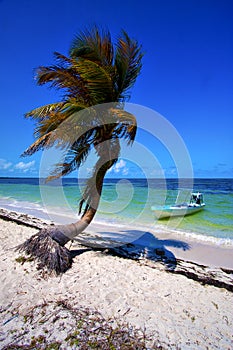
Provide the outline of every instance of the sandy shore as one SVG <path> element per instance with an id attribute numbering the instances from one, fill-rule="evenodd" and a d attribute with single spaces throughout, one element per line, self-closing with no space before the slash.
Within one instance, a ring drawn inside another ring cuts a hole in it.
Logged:
<path id="1" fill-rule="evenodd" d="M 77 325 L 77 318 L 61 301 L 65 301 L 74 309 L 87 308 L 100 311 L 104 318 L 111 318 L 121 322 L 126 321 L 131 325 L 145 330 L 148 337 L 148 348 L 155 348 L 155 344 L 161 344 L 165 349 L 233 349 L 233 314 L 232 310 L 233 294 L 230 290 L 209 285 L 204 285 L 178 273 L 172 273 L 162 268 L 159 262 L 147 263 L 144 258 L 137 260 L 127 259 L 107 253 L 101 250 L 91 250 L 75 243 L 72 247 L 75 256 L 72 268 L 60 277 L 51 277 L 43 278 L 43 274 L 37 270 L 35 262 L 16 262 L 20 255 L 13 248 L 38 231 L 38 229 L 0 219 L 1 252 L 0 257 L 1 308 L 0 349 L 8 349 L 11 344 L 28 344 L 34 339 L 50 342 L 61 341 L 60 349 L 79 348 L 71 344 L 69 336 Z M 198 256 L 198 246 L 194 246 L 193 259 L 200 263 L 207 260 L 212 261 L 214 266 L 221 267 L 221 260 L 216 256 L 221 249 L 210 245 L 210 251 L 203 252 Z M 192 249 L 184 250 L 170 245 L 169 249 L 178 261 L 178 257 L 190 258 Z M 224 263 L 229 268 L 227 261 L 231 259 L 232 249 L 224 250 L 228 256 Z M 215 252 L 215 259 L 209 256 Z M 162 244 L 167 250 L 166 242 Z M 232 277 L 228 270 L 228 278 Z"/>
<path id="2" fill-rule="evenodd" d="M 185 236 L 177 234 L 174 230 L 167 231 L 159 230 L 153 227 L 149 230 L 142 227 L 132 227 L 125 229 L 125 227 L 119 227 L 116 231 L 116 226 L 106 225 L 94 222 L 89 226 L 87 230 L 90 235 L 95 237 L 104 238 L 104 244 L 108 246 L 105 241 L 112 240 L 118 242 L 135 242 L 151 248 L 159 248 L 164 250 L 166 255 L 172 257 L 185 260 L 186 261 L 190 261 L 208 266 L 228 268 L 233 270 L 233 245 L 217 245 L 210 241 L 200 241 L 190 236 Z"/>

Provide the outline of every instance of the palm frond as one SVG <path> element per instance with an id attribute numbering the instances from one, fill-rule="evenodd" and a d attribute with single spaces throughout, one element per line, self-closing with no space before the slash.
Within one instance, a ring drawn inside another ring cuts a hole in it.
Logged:
<path id="1" fill-rule="evenodd" d="M 71 57 L 75 59 L 82 58 L 101 64 L 103 66 L 111 66 L 113 61 L 114 51 L 110 33 L 108 30 L 99 30 L 97 26 L 94 26 L 92 30 L 87 29 L 79 33 L 74 39 L 70 47 L 70 51 L 69 52 Z"/>
<path id="2" fill-rule="evenodd" d="M 74 115 L 75 115 L 76 120 L 77 122 L 77 113 L 81 114 L 80 112 L 89 108 L 89 102 L 87 102 L 84 100 L 83 100 L 81 96 L 77 96 L 79 97 L 77 99 L 72 97 L 67 100 L 64 104 L 61 110 L 62 113 L 66 115 L 66 118 L 68 118 Z"/>
<path id="3" fill-rule="evenodd" d="M 34 133 L 35 137 L 39 137 L 48 132 L 56 129 L 58 136 L 58 133 L 62 139 L 62 133 L 67 134 L 71 134 L 71 130 L 77 133 L 77 129 L 80 129 L 80 126 L 85 126 L 90 127 L 90 121 L 93 120 L 93 113 L 91 113 L 91 109 L 82 101 L 81 102 L 73 98 L 64 101 L 60 107 L 60 110 L 53 112 L 52 110 L 48 118 L 42 119 L 37 122 L 37 126 Z M 80 130 L 80 132 L 85 131 L 86 130 Z M 89 119 L 89 124 L 87 123 Z"/>
<path id="4" fill-rule="evenodd" d="M 44 135 L 39 138 L 22 153 L 21 157 L 29 156 L 42 149 L 47 148 L 53 146 L 56 140 L 55 134 L 52 132 L 50 132 Z"/>
<path id="5" fill-rule="evenodd" d="M 57 103 L 48 104 L 34 109 L 29 112 L 28 111 L 25 115 L 26 118 L 31 118 L 35 119 L 42 120 L 48 117 L 52 114 L 55 114 L 59 112 L 64 105 L 65 102 L 55 102 Z"/>
<path id="6" fill-rule="evenodd" d="M 79 59 L 77 63 L 74 66 L 84 83 L 90 97 L 91 101 L 93 105 L 108 102 L 114 101 L 114 92 L 112 78 L 112 69 L 109 67 L 104 67 L 97 63 L 86 59 Z"/>
<path id="7" fill-rule="evenodd" d="M 62 54 L 58 52 L 54 52 L 55 59 L 57 60 L 60 66 L 64 67 L 68 67 L 73 66 L 71 65 L 75 62 L 74 61 L 73 59 Z"/>
<path id="8" fill-rule="evenodd" d="M 88 99 L 88 93 L 84 83 L 79 74 L 74 68 L 73 66 L 69 67 L 69 68 L 56 65 L 46 67 L 42 66 L 37 69 L 37 73 L 36 77 L 38 85 L 50 84 L 50 87 L 53 87 L 57 89 L 62 89 L 68 92 L 68 97 L 74 97 L 79 96 L 84 99 Z"/>
<path id="9" fill-rule="evenodd" d="M 43 120 L 38 121 L 37 126 L 35 129 L 34 134 L 35 138 L 40 137 L 48 133 L 57 129 L 62 122 L 66 119 L 66 115 L 62 113 L 58 112 L 57 112 L 52 114 L 50 114 L 49 118 L 41 119 Z"/>
<path id="10" fill-rule="evenodd" d="M 136 118 L 133 114 L 126 111 L 122 109 L 115 108 L 111 108 L 110 113 L 115 116 L 116 116 L 116 126 L 113 135 L 115 135 L 115 137 L 122 138 L 126 138 L 124 139 L 128 140 L 128 144 L 132 144 L 135 139 L 137 130 L 137 123 Z"/>
<path id="11" fill-rule="evenodd" d="M 115 59 L 116 75 L 116 83 L 118 91 L 119 97 L 121 99 L 124 93 L 125 93 L 132 87 L 136 80 L 136 79 L 140 72 L 142 67 L 142 63 L 141 62 L 143 55 L 141 48 L 135 40 L 130 39 L 127 33 L 124 30 L 121 37 L 118 40 Z"/>
<path id="12" fill-rule="evenodd" d="M 42 85 L 48 83 L 50 83 L 52 87 L 59 88 L 64 88 L 63 82 L 64 83 L 65 82 L 67 86 L 68 82 L 68 81 L 74 84 L 75 83 L 76 85 L 76 79 L 70 74 L 69 70 L 65 69 L 65 68 L 58 65 L 53 65 L 49 66 L 39 66 L 36 72 L 36 77 L 38 85 Z"/>
<path id="13" fill-rule="evenodd" d="M 67 175 L 80 167 L 85 161 L 87 157 L 90 152 L 92 143 L 87 139 L 91 136 L 89 135 L 88 134 L 85 141 L 83 137 L 78 140 L 69 148 L 64 160 L 64 162 L 55 164 L 55 168 L 51 174 L 46 180 L 46 181 L 50 181 L 61 177 Z"/>
<path id="14" fill-rule="evenodd" d="M 65 176 L 69 174 L 75 170 L 78 169 L 80 163 L 81 164 L 85 161 L 88 155 L 89 151 L 88 147 L 83 147 L 83 148 L 82 152 L 77 155 L 76 152 L 73 156 L 73 159 L 68 163 L 64 162 L 55 164 L 55 168 L 52 172 L 51 175 L 46 178 L 46 182 L 57 179 L 63 176 Z M 70 155 L 71 154 L 71 150 L 69 150 Z"/>

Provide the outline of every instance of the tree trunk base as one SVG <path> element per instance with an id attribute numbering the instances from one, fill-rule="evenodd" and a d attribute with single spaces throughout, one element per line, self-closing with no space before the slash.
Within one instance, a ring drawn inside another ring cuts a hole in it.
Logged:
<path id="1" fill-rule="evenodd" d="M 72 266 L 72 259 L 71 252 L 65 247 L 52 238 L 58 232 L 56 227 L 52 227 L 44 228 L 37 233 L 25 241 L 23 244 L 19 245 L 16 249 L 20 251 L 20 252 L 24 252 L 28 255 L 37 259 L 39 263 L 38 264 L 38 269 L 46 269 L 50 273 L 56 273 L 57 275 L 66 271 Z"/>

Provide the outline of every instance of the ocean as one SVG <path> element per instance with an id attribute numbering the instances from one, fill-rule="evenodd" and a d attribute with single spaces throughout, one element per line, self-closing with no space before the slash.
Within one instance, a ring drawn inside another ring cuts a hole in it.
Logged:
<path id="1" fill-rule="evenodd" d="M 193 181 L 186 179 L 181 180 L 173 179 L 105 179 L 101 200 L 95 222 L 103 223 L 117 228 L 122 227 L 142 227 L 146 230 L 152 228 L 161 232 L 172 231 L 179 235 L 185 235 L 201 241 L 210 241 L 222 245 L 233 245 L 233 179 L 197 179 Z M 50 219 L 59 223 L 74 222 L 78 217 L 77 211 L 80 194 L 86 184 L 84 179 L 78 180 L 74 178 L 65 178 L 61 180 L 46 184 L 43 179 L 33 178 L 0 178 L 0 207 L 15 211 L 26 213 L 45 219 Z M 190 216 L 165 220 L 157 220 L 151 209 L 152 205 L 174 204 L 176 202 L 189 200 L 191 190 L 202 192 L 206 206 L 203 211 Z"/>

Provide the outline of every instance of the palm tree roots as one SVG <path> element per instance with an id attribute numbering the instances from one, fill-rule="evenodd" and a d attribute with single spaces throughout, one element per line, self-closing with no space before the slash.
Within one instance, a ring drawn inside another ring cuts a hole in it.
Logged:
<path id="1" fill-rule="evenodd" d="M 48 272 L 57 274 L 63 273 L 71 267 L 72 263 L 72 259 L 71 252 L 65 247 L 57 242 L 53 237 L 54 233 L 56 234 L 58 230 L 56 227 L 52 227 L 44 228 L 16 248 L 18 251 L 23 252 L 32 257 L 38 260 L 38 269 L 47 269 Z"/>

